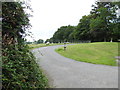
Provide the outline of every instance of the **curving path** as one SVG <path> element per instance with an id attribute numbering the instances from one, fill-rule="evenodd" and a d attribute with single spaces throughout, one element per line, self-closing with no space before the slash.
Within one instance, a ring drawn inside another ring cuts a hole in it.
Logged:
<path id="1" fill-rule="evenodd" d="M 102 65 L 91 64 L 89 63 L 79 62 L 62 56 L 55 52 L 54 49 L 59 47 L 63 45 L 56 45 L 58 46 L 53 46 L 43 47 L 32 50 L 32 51 L 37 59 L 37 62 L 40 66 L 45 72 L 48 77 L 50 85 L 51 85 L 56 88 L 118 88 L 118 67 Z"/>

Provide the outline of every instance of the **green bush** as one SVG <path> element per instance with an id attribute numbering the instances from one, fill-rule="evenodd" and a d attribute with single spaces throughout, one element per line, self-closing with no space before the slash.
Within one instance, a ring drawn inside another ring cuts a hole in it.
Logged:
<path id="1" fill-rule="evenodd" d="M 18 50 L 15 50 L 14 46 L 11 46 L 11 50 L 10 48 L 5 48 L 7 49 L 3 50 L 4 55 L 6 53 L 8 54 L 1 59 L 3 59 L 3 63 L 2 68 L 3 69 L 2 78 L 3 89 L 15 89 L 32 88 L 44 88 L 48 87 L 48 83 L 46 82 L 48 82 L 47 78 L 43 75 L 42 71 L 40 70 L 38 65 L 36 64 L 35 59 L 35 58 L 31 52 L 29 51 L 27 46 L 23 45 L 24 46 L 17 46 Z"/>
<path id="2" fill-rule="evenodd" d="M 28 90 L 31 88 L 47 88 L 48 86 L 48 81 L 46 77 L 43 74 L 39 67 L 35 61 L 35 57 L 33 55 L 29 50 L 29 48 L 25 43 L 25 35 L 27 35 L 26 30 L 30 26 L 28 16 L 24 10 L 25 6 L 24 8 L 23 5 L 29 7 L 23 3 L 19 2 L 3 2 L 2 5 L 2 89 L 5 90 Z"/>

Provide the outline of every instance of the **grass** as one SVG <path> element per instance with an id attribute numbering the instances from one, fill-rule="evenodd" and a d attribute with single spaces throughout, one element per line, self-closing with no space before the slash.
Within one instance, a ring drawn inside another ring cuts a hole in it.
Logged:
<path id="1" fill-rule="evenodd" d="M 73 45 L 67 46 L 67 50 L 65 52 L 63 48 L 64 47 L 61 47 L 55 50 L 55 51 L 64 56 L 68 58 L 74 59 L 75 60 L 89 63 L 98 64 L 108 65 L 115 66 L 117 65 L 116 62 L 115 56 L 118 56 L 118 43 L 116 42 L 98 42 L 96 43 L 88 43 Z"/>
<path id="2" fill-rule="evenodd" d="M 43 47 L 50 46 L 59 45 L 63 45 L 63 43 L 55 43 L 53 44 L 48 44 L 50 45 L 42 44 L 28 44 L 29 48 L 29 49 L 33 49 Z"/>

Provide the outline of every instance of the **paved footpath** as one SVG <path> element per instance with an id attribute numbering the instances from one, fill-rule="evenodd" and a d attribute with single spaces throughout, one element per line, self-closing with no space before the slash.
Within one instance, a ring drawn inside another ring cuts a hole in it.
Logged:
<path id="1" fill-rule="evenodd" d="M 32 50 L 32 51 L 36 57 L 37 58 L 37 62 L 44 71 L 48 77 L 50 85 L 51 85 L 56 88 L 118 88 L 118 67 L 114 66 L 100 65 L 93 64 L 81 62 L 76 61 L 62 56 L 55 52 L 54 49 L 59 47 L 63 45 L 56 45 L 58 46 L 53 46 L 43 47 Z"/>

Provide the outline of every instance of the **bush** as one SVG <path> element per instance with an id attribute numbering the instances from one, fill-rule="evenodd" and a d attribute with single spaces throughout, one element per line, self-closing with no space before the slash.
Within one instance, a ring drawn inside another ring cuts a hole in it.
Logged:
<path id="1" fill-rule="evenodd" d="M 43 74 L 39 67 L 35 61 L 35 57 L 33 55 L 29 50 L 28 46 L 26 45 L 25 44 L 25 36 L 29 33 L 26 33 L 26 29 L 29 28 L 30 24 L 29 23 L 28 14 L 25 13 L 24 9 L 23 5 L 29 7 L 23 3 L 19 2 L 3 2 L 2 5 L 2 63 L 3 61 L 2 68 L 2 85 L 3 90 L 19 90 L 24 89 L 26 90 L 30 88 L 44 88 L 48 87 L 47 79 Z"/>
<path id="2" fill-rule="evenodd" d="M 39 68 L 39 67 L 35 61 L 35 58 L 32 53 L 28 50 L 28 46 L 23 45 L 21 46 L 17 46 L 18 50 L 15 50 L 14 46 L 11 46 L 11 50 L 10 48 L 7 48 L 4 50 L 3 51 L 4 54 L 8 54 L 5 56 L 3 56 L 3 66 L 2 64 L 3 71 L 2 80 L 3 80 L 2 84 L 3 82 L 3 89 L 15 89 L 32 88 L 44 88 L 48 87 L 48 83 L 47 83 L 48 81 Z"/>

